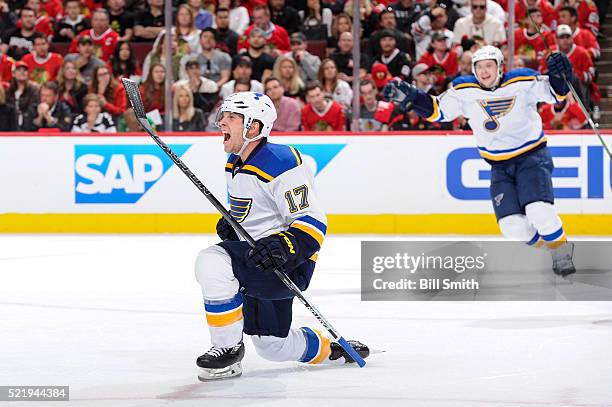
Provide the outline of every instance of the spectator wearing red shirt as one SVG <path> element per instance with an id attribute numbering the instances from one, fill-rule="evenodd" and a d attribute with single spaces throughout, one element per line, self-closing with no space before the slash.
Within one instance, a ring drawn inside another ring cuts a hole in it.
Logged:
<path id="1" fill-rule="evenodd" d="M 90 13 L 98 9 L 103 7 L 104 0 L 81 0 L 84 9 L 85 9 L 87 18 L 88 17 L 92 17 Z"/>
<path id="2" fill-rule="evenodd" d="M 589 30 L 597 37 L 599 34 L 600 23 L 599 14 L 596 4 L 590 0 L 562 0 L 557 6 L 558 11 L 559 10 L 564 7 L 569 6 L 575 8 L 578 14 L 578 25 L 582 28 Z"/>
<path id="3" fill-rule="evenodd" d="M 307 104 L 302 110 L 302 125 L 304 131 L 341 131 L 345 130 L 345 117 L 342 106 L 338 103 L 332 100 L 328 100 L 324 98 L 324 94 L 319 84 L 315 82 L 306 87 L 306 98 Z"/>
<path id="4" fill-rule="evenodd" d="M 432 41 L 431 46 L 421 57 L 418 63 L 423 63 L 432 69 L 436 78 L 436 86 L 442 86 L 446 77 L 454 75 L 458 72 L 458 56 L 456 52 L 448 48 L 446 35 L 442 32 L 435 32 L 432 36 Z"/>
<path id="5" fill-rule="evenodd" d="M 556 29 L 557 45 L 559 51 L 566 54 L 572 64 L 574 74 L 576 75 L 579 80 L 585 84 L 591 83 L 594 78 L 595 70 L 592 60 L 588 51 L 579 45 L 574 44 L 571 29 L 568 25 L 561 25 Z M 543 60 L 541 72 L 545 70 L 545 60 Z"/>
<path id="6" fill-rule="evenodd" d="M 526 0 L 527 8 L 525 6 L 525 0 L 520 0 L 515 2 L 515 17 L 516 21 L 523 21 L 526 25 L 528 22 L 527 10 L 532 8 L 536 8 L 540 10 L 542 14 L 544 24 L 549 27 L 554 28 L 556 27 L 558 18 L 558 11 L 546 0 Z"/>
<path id="7" fill-rule="evenodd" d="M 110 18 L 107 10 L 103 9 L 96 9 L 93 14 L 91 23 L 93 27 L 89 30 L 86 30 L 80 33 L 71 43 L 69 51 L 73 53 L 77 51 L 77 46 L 79 38 L 83 36 L 89 36 L 93 42 L 95 51 L 94 55 L 105 62 L 109 62 L 111 57 L 113 54 L 119 38 L 119 34 L 114 31 L 110 28 Z"/>
<path id="8" fill-rule="evenodd" d="M 530 8 L 527 12 L 531 17 L 536 25 L 535 28 L 528 18 L 529 24 L 526 28 L 517 28 L 514 33 L 515 43 L 515 54 L 523 57 L 528 60 L 532 60 L 540 62 L 547 50 L 546 44 L 538 32 L 538 28 L 547 39 L 548 44 L 554 44 L 555 40 L 555 32 L 550 30 L 551 29 L 543 24 L 543 19 L 542 12 L 537 8 Z"/>
<path id="9" fill-rule="evenodd" d="M 99 66 L 94 69 L 91 83 L 90 92 L 98 95 L 101 100 L 103 109 L 114 116 L 119 116 L 125 112 L 127 105 L 127 100 L 124 88 L 112 77 L 110 70 L 107 66 Z"/>
<path id="10" fill-rule="evenodd" d="M 578 14 L 575 8 L 567 6 L 560 9 L 559 12 L 559 23 L 567 25 L 572 29 L 572 37 L 574 43 L 588 50 L 594 60 L 598 59 L 600 55 L 600 47 L 596 37 L 590 30 L 578 27 Z"/>
<path id="11" fill-rule="evenodd" d="M 377 99 L 377 88 L 374 82 L 369 79 L 365 79 L 360 82 L 360 93 L 364 102 L 360 106 L 360 115 L 358 127 L 360 131 L 388 131 L 391 118 L 394 108 L 393 103 L 382 101 Z"/>
<path id="12" fill-rule="evenodd" d="M 0 82 L 9 82 L 12 78 L 12 70 L 16 60 L 5 54 L 1 54 L 0 57 Z"/>
<path id="13" fill-rule="evenodd" d="M 49 43 L 46 37 L 40 33 L 36 33 L 33 39 L 34 44 L 32 53 L 28 54 L 23 57 L 22 61 L 28 65 L 29 69 L 29 79 L 41 85 L 47 82 L 56 80 L 59 71 L 63 63 L 63 57 L 59 54 L 53 52 L 49 52 Z"/>
<path id="14" fill-rule="evenodd" d="M 270 19 L 270 12 L 267 6 L 257 5 L 253 10 L 252 24 L 245 31 L 238 44 L 238 50 L 249 48 L 248 40 L 250 36 L 251 31 L 256 27 L 262 30 L 270 48 L 275 48 L 270 52 L 276 57 L 278 54 L 290 51 L 290 40 L 287 32 L 283 27 L 273 24 Z"/>
<path id="15" fill-rule="evenodd" d="M 166 71 L 164 65 L 157 63 L 151 65 L 147 78 L 140 87 L 140 91 L 144 106 L 145 112 L 150 112 L 157 109 L 162 115 L 164 114 L 165 102 L 165 79 Z"/>
<path id="16" fill-rule="evenodd" d="M 542 104 L 539 109 L 539 113 L 542 119 L 543 130 L 576 130 L 584 128 L 588 124 L 588 119 L 579 105 L 570 93 L 563 102 L 555 104 Z"/>
<path id="17" fill-rule="evenodd" d="M 41 14 L 48 16 L 51 20 L 56 21 L 60 19 L 64 12 L 62 2 L 61 0 L 40 0 L 40 4 Z"/>
<path id="18" fill-rule="evenodd" d="M 568 57 L 572 65 L 575 78 L 576 84 L 581 92 L 581 99 L 585 105 L 592 106 L 593 102 L 598 103 L 601 98 L 599 89 L 593 81 L 595 73 L 595 69 L 590 55 L 588 51 L 582 47 L 573 43 L 572 33 L 571 28 L 567 25 L 561 25 L 556 29 L 557 39 L 557 49 Z M 541 72 L 545 72 L 546 68 L 545 59 L 543 59 L 540 69 Z"/>

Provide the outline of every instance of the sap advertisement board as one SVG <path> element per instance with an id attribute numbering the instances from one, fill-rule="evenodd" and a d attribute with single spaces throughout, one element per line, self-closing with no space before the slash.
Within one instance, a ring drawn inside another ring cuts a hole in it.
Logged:
<path id="1" fill-rule="evenodd" d="M 0 213 L 215 213 L 214 209 L 201 194 L 152 140 L 145 136 L 51 137 L 4 137 L 0 138 L 0 185 L 3 193 L 0 202 Z M 271 138 L 271 142 L 291 144 L 300 150 L 306 163 L 316 175 L 318 194 L 324 208 L 329 214 L 454 214 L 491 212 L 488 190 L 491 167 L 478 156 L 472 136 L 466 135 L 347 135 L 334 136 L 286 135 Z M 553 178 L 559 211 L 568 214 L 612 214 L 612 186 L 610 161 L 597 138 L 591 135 L 563 135 L 549 136 L 549 145 L 556 167 Z M 166 141 L 188 166 L 222 202 L 226 197 L 224 164 L 226 160 L 219 137 L 203 136 L 164 136 Z M 612 145 L 612 135 L 604 136 Z"/>

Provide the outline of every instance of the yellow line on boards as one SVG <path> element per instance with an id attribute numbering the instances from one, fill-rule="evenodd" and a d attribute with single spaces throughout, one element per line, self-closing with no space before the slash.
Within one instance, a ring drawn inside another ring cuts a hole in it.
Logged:
<path id="1" fill-rule="evenodd" d="M 216 224 L 221 215 L 214 214 L 22 214 L 0 214 L 0 233 L 214 233 Z M 495 218 L 492 214 L 379 214 L 374 215 L 340 214 L 330 214 L 328 218 L 328 233 L 349 234 L 425 234 L 466 235 L 500 235 Z M 612 235 L 612 214 L 567 214 L 561 215 L 567 235 Z"/>

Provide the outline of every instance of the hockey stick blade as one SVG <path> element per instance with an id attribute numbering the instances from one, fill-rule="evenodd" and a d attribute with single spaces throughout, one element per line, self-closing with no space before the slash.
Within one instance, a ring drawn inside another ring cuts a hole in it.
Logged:
<path id="1" fill-rule="evenodd" d="M 240 235 L 253 247 L 256 243 L 254 239 L 248 233 L 231 215 L 227 210 L 172 150 L 156 133 L 147 120 L 143 104 L 138 86 L 135 82 L 122 77 L 122 82 L 126 92 L 126 95 L 142 128 L 170 158 L 174 163 L 204 195 L 209 201 L 231 225 L 239 235 Z M 355 360 L 359 367 L 364 367 L 366 363 L 350 345 L 308 299 L 304 296 L 302 292 L 284 272 L 275 269 L 274 272 L 279 278 L 295 295 L 351 357 Z"/>

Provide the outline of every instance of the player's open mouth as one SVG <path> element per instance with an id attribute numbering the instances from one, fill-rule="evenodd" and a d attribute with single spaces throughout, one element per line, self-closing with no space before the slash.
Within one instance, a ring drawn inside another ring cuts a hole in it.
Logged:
<path id="1" fill-rule="evenodd" d="M 224 143 L 230 140 L 231 135 L 229 134 L 231 133 L 223 132 L 224 142 Z"/>

